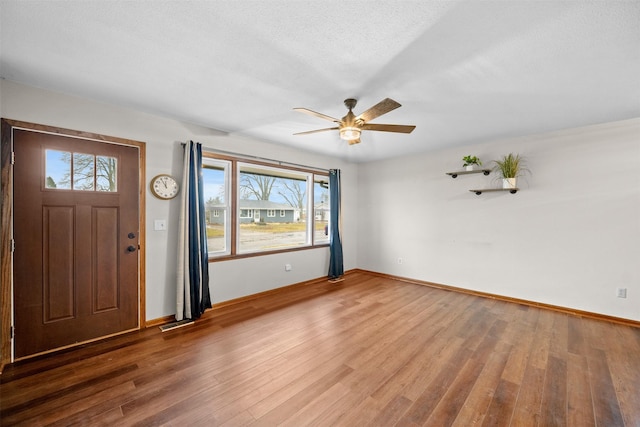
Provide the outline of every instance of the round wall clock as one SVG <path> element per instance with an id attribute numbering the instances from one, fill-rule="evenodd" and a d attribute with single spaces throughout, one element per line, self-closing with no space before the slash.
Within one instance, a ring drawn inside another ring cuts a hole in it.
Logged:
<path id="1" fill-rule="evenodd" d="M 151 179 L 150 186 L 151 191 L 154 196 L 160 199 L 166 200 L 174 198 L 178 194 L 179 190 L 179 185 L 176 180 L 176 179 L 169 175 L 165 174 L 160 174 Z"/>

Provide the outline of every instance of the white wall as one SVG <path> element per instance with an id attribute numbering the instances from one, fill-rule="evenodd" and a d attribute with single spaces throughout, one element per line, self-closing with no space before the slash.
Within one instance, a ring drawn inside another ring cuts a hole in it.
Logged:
<path id="1" fill-rule="evenodd" d="M 180 142 L 193 138 L 206 146 L 324 168 L 341 168 L 343 181 L 343 238 L 346 270 L 358 268 L 630 319 L 640 320 L 640 175 L 636 166 L 640 161 L 640 119 L 631 120 L 483 144 L 373 163 L 356 165 L 255 140 L 217 134 L 211 130 L 165 118 L 0 80 L 0 110 L 2 117 L 143 141 L 147 143 L 147 181 L 159 172 L 180 175 L 181 159 Z M 328 267 L 328 252 L 325 248 L 220 262 L 210 264 L 214 303 L 324 276 Z M 147 194 L 147 251 L 146 292 L 147 320 L 174 314 L 175 239 L 178 210 L 177 201 L 162 202 Z M 477 187 L 498 186 L 492 176 L 472 175 L 451 179 L 444 172 L 458 169 L 463 155 L 477 155 L 486 162 L 510 151 L 526 155 L 531 173 L 517 194 L 487 193 L 478 196 L 466 190 Z M 168 219 L 169 231 L 161 232 L 152 230 L 154 219 Z M 628 297 L 623 300 L 615 296 L 616 287 L 627 287 Z M 285 262 L 293 265 L 292 272 L 284 272 Z"/>
<path id="2" fill-rule="evenodd" d="M 356 244 L 357 240 L 356 211 L 357 166 L 334 158 L 325 157 L 251 139 L 223 135 L 219 132 L 170 119 L 26 86 L 5 80 L 0 80 L 0 111 L 5 118 L 76 130 L 96 133 L 146 142 L 146 181 L 147 193 L 146 216 L 146 319 L 155 319 L 175 313 L 175 270 L 178 211 L 178 200 L 161 201 L 153 197 L 148 189 L 149 178 L 161 173 L 169 173 L 181 177 L 182 157 L 180 143 L 190 139 L 209 147 L 328 169 L 338 168 L 342 169 L 343 221 L 343 239 L 345 270 L 356 268 Z M 328 270 L 328 248 L 316 249 L 212 263 L 210 267 L 212 297 L 215 303 L 325 276 Z M 168 219 L 168 231 L 153 231 L 154 219 Z M 292 271 L 284 272 L 285 262 L 292 265 Z"/>
<path id="3" fill-rule="evenodd" d="M 625 121 L 514 139 L 489 142 L 479 145 L 360 165 L 358 173 L 358 197 L 361 216 L 358 232 L 358 267 L 368 270 L 635 320 L 640 318 L 640 118 Z M 484 193 L 478 197 L 468 189 L 500 186 L 493 173 L 487 177 L 480 174 L 450 178 L 444 172 L 461 170 L 463 155 L 477 155 L 490 167 L 491 160 L 510 152 L 519 153 L 527 158 L 531 174 L 519 186 L 522 190 L 516 194 L 502 193 Z M 627 288 L 627 299 L 616 298 L 617 287 Z"/>

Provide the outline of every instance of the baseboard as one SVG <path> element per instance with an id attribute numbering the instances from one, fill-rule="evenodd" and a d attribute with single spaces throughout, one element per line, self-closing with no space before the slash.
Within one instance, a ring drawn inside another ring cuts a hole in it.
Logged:
<path id="1" fill-rule="evenodd" d="M 540 308 L 565 313 L 576 316 L 600 320 L 640 328 L 640 321 L 636 321 L 628 319 L 575 309 L 543 303 L 472 290 L 426 281 L 419 280 L 361 269 L 353 269 L 346 272 L 344 277 L 357 273 L 368 274 L 374 276 L 391 279 L 403 282 L 472 295 Z M 206 311 L 204 315 L 213 310 L 260 298 L 266 296 L 289 291 L 298 287 L 306 286 L 327 281 L 332 282 L 326 277 L 322 277 L 286 286 L 214 304 L 212 308 Z M 150 320 L 145 323 L 145 327 L 159 326 L 170 323 L 175 321 L 175 315 L 170 315 L 161 318 Z"/>
<path id="2" fill-rule="evenodd" d="M 267 296 L 290 291 L 296 288 L 324 282 L 328 281 L 334 283 L 344 280 L 343 278 L 337 281 L 333 281 L 324 276 L 306 281 L 293 284 L 246 296 L 213 304 L 212 308 L 205 311 L 204 316 L 209 312 L 220 308 L 234 305 Z M 163 325 L 175 322 L 175 315 L 170 315 L 159 318 L 150 320 L 145 323 L 146 328 Z M 344 277 L 359 271 L 356 269 L 345 272 Z"/>
<path id="3" fill-rule="evenodd" d="M 362 269 L 356 269 L 352 272 L 359 272 L 376 276 L 400 281 L 444 290 L 456 292 L 513 303 L 560 312 L 576 316 L 611 322 L 637 328 L 640 328 L 640 321 L 612 316 L 591 312 L 549 304 L 532 301 L 472 290 L 431 282 L 391 275 Z"/>

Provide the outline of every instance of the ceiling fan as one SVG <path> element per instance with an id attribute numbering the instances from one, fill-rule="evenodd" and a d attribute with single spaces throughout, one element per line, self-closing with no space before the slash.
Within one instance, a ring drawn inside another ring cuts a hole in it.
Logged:
<path id="1" fill-rule="evenodd" d="M 360 143 L 360 135 L 363 130 L 381 131 L 403 133 L 411 133 L 416 127 L 412 125 L 379 124 L 369 123 L 372 120 L 401 106 L 399 103 L 389 98 L 383 100 L 358 116 L 351 111 L 357 103 L 357 99 L 349 98 L 344 101 L 345 106 L 349 109 L 348 113 L 341 119 L 337 119 L 327 115 L 310 110 L 306 108 L 294 108 L 294 110 L 318 117 L 335 123 L 339 126 L 296 133 L 293 135 L 302 135 L 333 130 L 339 130 L 340 138 L 347 141 L 351 145 Z"/>

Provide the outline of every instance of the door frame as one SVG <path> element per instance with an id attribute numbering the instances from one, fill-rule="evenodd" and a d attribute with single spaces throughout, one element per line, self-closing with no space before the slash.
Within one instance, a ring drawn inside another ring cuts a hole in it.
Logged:
<path id="1" fill-rule="evenodd" d="M 1 184 L 1 200 L 2 206 L 0 222 L 1 235 L 0 252 L 0 374 L 5 365 L 12 362 L 13 288 L 13 258 L 12 253 L 13 231 L 13 129 L 19 129 L 79 138 L 135 147 L 139 149 L 139 251 L 138 293 L 139 297 L 138 305 L 139 309 L 138 329 L 145 329 L 146 317 L 146 288 L 145 284 L 146 274 L 146 190 L 145 181 L 146 159 L 146 144 L 143 142 L 98 134 L 8 119 L 2 118 L 0 122 Z M 87 342 L 74 344 L 79 345 Z M 103 337 L 90 341 L 102 339 Z"/>

